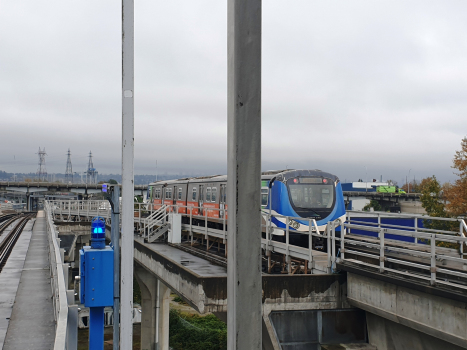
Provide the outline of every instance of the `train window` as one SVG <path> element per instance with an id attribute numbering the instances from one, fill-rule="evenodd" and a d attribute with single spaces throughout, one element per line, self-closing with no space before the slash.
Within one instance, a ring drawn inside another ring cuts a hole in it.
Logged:
<path id="1" fill-rule="evenodd" d="M 195 201 L 196 201 L 196 189 L 197 188 L 193 187 L 192 192 L 192 200 Z"/>
<path id="2" fill-rule="evenodd" d="M 211 201 L 211 189 L 209 186 L 206 191 L 206 201 L 209 202 Z"/>
<path id="3" fill-rule="evenodd" d="M 181 200 L 182 198 L 182 188 L 178 188 L 178 199 Z"/>
<path id="4" fill-rule="evenodd" d="M 261 191 L 261 204 L 262 206 L 266 206 L 268 202 L 268 188 L 262 188 Z"/>
<path id="5" fill-rule="evenodd" d="M 168 199 L 169 197 L 169 191 L 167 188 L 165 191 L 165 199 Z"/>
<path id="6" fill-rule="evenodd" d="M 315 184 L 301 184 L 299 185 L 289 185 L 290 196 L 293 204 L 295 207 L 304 208 L 315 208 L 317 209 L 326 208 L 328 209 L 332 207 L 334 194 L 334 190 L 333 185 Z"/>
<path id="7" fill-rule="evenodd" d="M 216 202 L 217 190 L 217 188 L 215 187 L 212 188 L 212 193 L 211 200 L 212 202 Z"/>

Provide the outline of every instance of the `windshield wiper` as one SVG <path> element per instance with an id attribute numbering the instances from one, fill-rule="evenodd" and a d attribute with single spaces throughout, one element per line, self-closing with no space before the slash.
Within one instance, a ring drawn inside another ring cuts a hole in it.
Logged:
<path id="1" fill-rule="evenodd" d="M 315 211 L 311 209 L 307 208 L 303 210 L 306 210 L 308 212 L 312 212 L 314 217 L 320 217 L 322 216 Z"/>

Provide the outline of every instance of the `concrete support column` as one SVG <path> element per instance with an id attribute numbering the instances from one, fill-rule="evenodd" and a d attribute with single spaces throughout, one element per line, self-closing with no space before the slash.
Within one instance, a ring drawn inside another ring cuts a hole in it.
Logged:
<path id="1" fill-rule="evenodd" d="M 169 350 L 169 311 L 170 293 L 170 289 L 159 280 L 157 281 L 158 293 L 158 308 L 157 312 L 158 340 L 156 346 L 156 350 Z"/>
<path id="2" fill-rule="evenodd" d="M 169 313 L 170 289 L 157 279 L 156 276 L 139 266 L 135 265 L 135 276 L 138 282 L 141 292 L 142 315 L 141 322 L 141 350 L 169 350 Z"/>
<path id="3" fill-rule="evenodd" d="M 156 304 L 157 278 L 143 268 L 135 265 L 135 276 L 141 289 L 141 305 L 142 309 L 141 322 L 141 350 L 154 350 L 156 342 Z"/>

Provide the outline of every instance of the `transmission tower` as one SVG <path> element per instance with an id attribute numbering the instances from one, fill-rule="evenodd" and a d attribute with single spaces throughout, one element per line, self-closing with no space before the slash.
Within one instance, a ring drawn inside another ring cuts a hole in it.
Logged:
<path id="1" fill-rule="evenodd" d="M 86 172 L 86 183 L 90 184 L 94 184 L 97 183 L 97 176 L 98 172 L 96 170 L 93 165 L 92 156 L 92 152 L 90 151 L 89 155 L 88 168 Z"/>
<path id="2" fill-rule="evenodd" d="M 67 158 L 66 170 L 65 175 L 65 183 L 73 183 L 73 173 L 72 169 L 71 156 L 70 149 L 68 149 Z"/>
<path id="3" fill-rule="evenodd" d="M 45 161 L 45 156 L 47 155 L 45 151 L 45 146 L 42 152 L 39 146 L 38 157 L 39 155 L 39 167 L 37 171 L 37 175 L 40 181 L 44 181 L 47 180 L 47 173 Z"/>

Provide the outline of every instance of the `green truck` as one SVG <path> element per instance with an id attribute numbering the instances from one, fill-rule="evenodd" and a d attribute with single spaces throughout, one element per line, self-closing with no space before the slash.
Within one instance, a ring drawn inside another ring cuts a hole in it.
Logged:
<path id="1" fill-rule="evenodd" d="M 376 192 L 381 193 L 390 193 L 405 194 L 406 192 L 402 189 L 397 186 L 379 186 L 376 188 Z"/>

